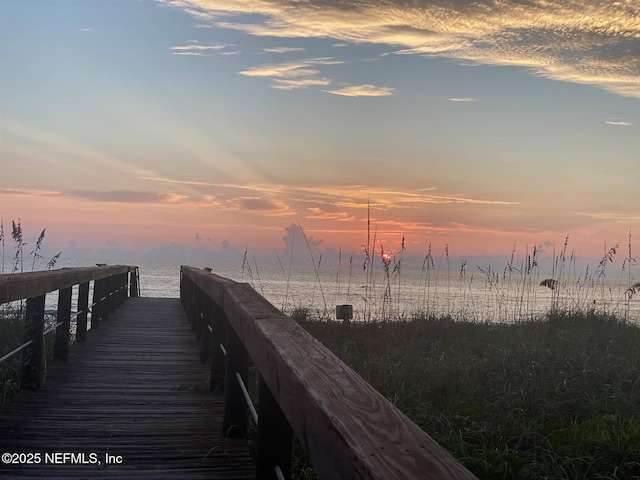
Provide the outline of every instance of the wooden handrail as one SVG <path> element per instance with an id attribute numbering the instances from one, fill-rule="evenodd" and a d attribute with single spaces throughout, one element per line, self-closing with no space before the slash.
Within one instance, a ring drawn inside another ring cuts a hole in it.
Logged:
<path id="1" fill-rule="evenodd" d="M 248 284 L 235 282 L 193 267 L 183 266 L 181 270 L 181 299 L 194 329 L 200 332 L 205 331 L 200 322 L 212 325 L 211 338 L 206 340 L 212 356 L 218 350 L 221 337 L 226 339 L 225 418 L 226 429 L 231 424 L 227 421 L 228 409 L 233 419 L 232 423 L 242 430 L 246 424 L 246 410 L 238 411 L 240 401 L 228 391 L 230 387 L 228 362 L 233 362 L 244 370 L 247 361 L 240 358 L 245 354 L 254 362 L 264 386 L 260 388 L 259 414 L 277 418 L 279 410 L 288 425 L 260 421 L 258 429 L 257 462 L 259 479 L 261 466 L 270 462 L 272 472 L 278 453 L 269 448 L 269 442 L 285 445 L 278 430 L 290 428 L 306 449 L 320 478 L 401 479 L 470 479 L 477 478 L 369 384 L 299 325 L 268 302 Z M 212 358 L 212 384 L 220 381 L 213 376 L 214 371 L 220 374 L 220 358 Z M 272 459 L 260 458 L 262 452 L 271 455 Z"/>
<path id="2" fill-rule="evenodd" d="M 137 271 L 137 267 L 117 265 L 112 266 L 105 265 L 93 267 L 77 267 L 16 274 L 0 274 L 0 304 L 23 299 L 35 297 L 78 284 L 94 280 L 98 280 L 115 275 Z"/>
<path id="3" fill-rule="evenodd" d="M 46 360 L 44 352 L 44 315 L 46 294 L 58 290 L 57 321 L 54 345 L 54 360 L 63 361 L 68 358 L 70 331 L 72 288 L 78 284 L 78 310 L 76 324 L 76 338 L 78 342 L 86 341 L 87 315 L 90 310 L 89 301 L 89 282 L 94 281 L 92 309 L 92 328 L 98 329 L 101 320 L 107 320 L 109 315 L 127 298 L 127 288 L 130 283 L 129 274 L 135 275 L 136 289 L 137 294 L 137 267 L 129 266 L 104 266 L 68 268 L 19 274 L 8 274 L 0 275 L 0 304 L 26 299 L 24 344 L 13 351 L 11 355 L 25 349 L 27 359 L 23 366 L 21 381 L 23 387 L 31 389 L 39 389 L 43 383 L 46 370 Z"/>

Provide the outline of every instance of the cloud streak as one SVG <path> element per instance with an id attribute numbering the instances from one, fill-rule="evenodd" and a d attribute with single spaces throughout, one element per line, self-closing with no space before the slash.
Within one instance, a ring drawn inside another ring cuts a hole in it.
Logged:
<path id="1" fill-rule="evenodd" d="M 633 123 L 628 121 L 618 120 L 606 120 L 605 123 L 610 125 L 617 126 L 624 126 L 629 127 L 633 126 Z"/>
<path id="2" fill-rule="evenodd" d="M 298 47 L 276 47 L 274 48 L 265 48 L 261 51 L 264 53 L 277 53 L 281 54 L 285 53 L 300 52 L 305 50 L 304 48 Z"/>
<path id="3" fill-rule="evenodd" d="M 193 43 L 189 45 L 181 45 L 170 47 L 171 54 L 175 55 L 192 56 L 210 56 L 214 53 L 221 55 L 230 54 L 229 52 L 220 52 L 223 50 L 233 45 L 224 44 L 216 44 L 202 45 Z"/>
<path id="4" fill-rule="evenodd" d="M 368 84 L 350 86 L 333 90 L 325 90 L 326 93 L 337 95 L 352 97 L 374 97 L 389 96 L 393 94 L 393 88 L 385 87 L 379 87 Z"/>
<path id="5" fill-rule="evenodd" d="M 219 27 L 240 30 L 252 35 L 282 38 L 331 38 L 339 44 L 385 44 L 391 46 L 396 54 L 446 57 L 473 64 L 520 66 L 529 68 L 534 74 L 557 80 L 596 86 L 623 96 L 640 97 L 640 5 L 634 0 L 611 2 L 604 0 L 481 0 L 438 0 L 411 2 L 392 0 L 383 3 L 373 0 L 334 2 L 326 0 L 308 0 L 292 4 L 284 0 L 249 0 L 242 2 L 235 0 L 163 0 L 165 4 L 181 8 L 202 21 L 208 21 Z M 242 14 L 249 14 L 264 19 L 253 23 L 247 23 Z"/>
<path id="6" fill-rule="evenodd" d="M 104 203 L 143 204 L 176 204 L 184 201 L 188 198 L 183 195 L 172 193 L 165 193 L 149 191 L 123 190 L 92 191 L 82 190 L 56 191 L 52 190 L 24 189 L 0 189 L 0 194 L 14 196 L 37 197 L 62 198 Z"/>
<path id="7" fill-rule="evenodd" d="M 342 64 L 343 61 L 337 60 L 332 57 L 320 57 L 287 62 L 266 64 L 255 66 L 239 72 L 241 75 L 253 77 L 275 78 L 270 87 L 277 89 L 286 90 L 290 90 L 312 86 L 325 86 L 331 84 L 331 80 L 325 77 L 318 76 L 320 72 L 317 67 L 321 66 Z"/>

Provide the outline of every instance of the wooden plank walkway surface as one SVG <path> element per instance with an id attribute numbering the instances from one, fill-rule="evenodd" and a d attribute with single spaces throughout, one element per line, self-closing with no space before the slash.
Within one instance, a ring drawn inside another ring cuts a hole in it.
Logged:
<path id="1" fill-rule="evenodd" d="M 34 478 L 192 479 L 252 479 L 256 473 L 244 439 L 226 439 L 222 435 L 223 398 L 221 394 L 208 392 L 206 380 L 209 367 L 199 362 L 195 340 L 178 299 L 140 298 L 129 298 L 98 330 L 89 332 L 88 344 L 73 345 L 68 361 L 49 365 L 45 384 L 39 392 L 22 391 L 6 408 L 0 410 L 0 453 L 23 453 L 35 463 L 24 465 L 0 463 L 0 478 Z"/>

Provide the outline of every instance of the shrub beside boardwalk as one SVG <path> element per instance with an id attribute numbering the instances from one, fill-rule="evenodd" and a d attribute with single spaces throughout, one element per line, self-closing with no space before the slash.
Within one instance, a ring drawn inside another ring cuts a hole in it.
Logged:
<path id="1" fill-rule="evenodd" d="M 505 325 L 459 322 L 446 318 L 433 319 L 421 317 L 406 322 L 360 323 L 343 324 L 308 319 L 301 310 L 292 316 L 376 388 L 481 479 L 623 479 L 640 478 L 640 329 L 613 318 L 591 313 L 555 313 L 542 320 Z"/>

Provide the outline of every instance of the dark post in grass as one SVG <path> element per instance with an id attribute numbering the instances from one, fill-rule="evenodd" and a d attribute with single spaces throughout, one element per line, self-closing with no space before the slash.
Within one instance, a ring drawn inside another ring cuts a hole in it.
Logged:
<path id="1" fill-rule="evenodd" d="M 57 322 L 60 323 L 56 329 L 54 349 L 54 359 L 58 361 L 63 361 L 68 359 L 70 332 L 70 323 L 72 296 L 72 286 L 59 290 L 58 295 Z"/>
<path id="2" fill-rule="evenodd" d="M 32 298 L 28 298 L 26 303 L 25 324 L 25 342 L 32 341 L 27 350 L 27 358 L 23 368 L 22 386 L 28 389 L 37 390 L 41 388 L 44 378 L 46 359 L 44 353 L 44 317 L 45 295 Z"/>
<path id="3" fill-rule="evenodd" d="M 78 304 L 78 314 L 76 318 L 76 341 L 80 343 L 86 341 L 87 331 L 88 298 L 89 298 L 89 282 L 79 283 Z"/>

